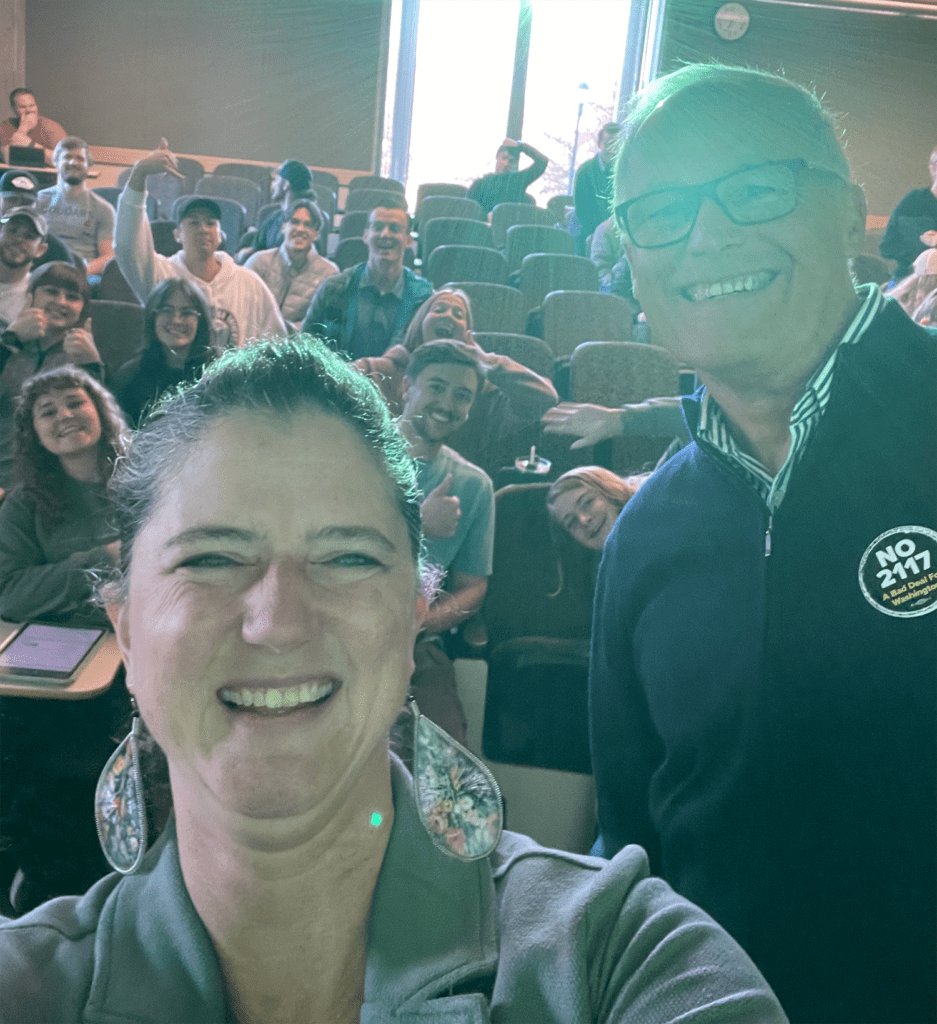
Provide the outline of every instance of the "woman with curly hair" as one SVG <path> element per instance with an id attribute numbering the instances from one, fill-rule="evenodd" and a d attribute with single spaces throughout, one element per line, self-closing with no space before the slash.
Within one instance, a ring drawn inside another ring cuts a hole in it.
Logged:
<path id="1" fill-rule="evenodd" d="M 195 379 L 206 365 L 219 353 L 212 331 L 210 311 L 201 293 L 185 279 L 173 278 L 159 284 L 151 293 L 144 307 L 144 345 L 142 350 L 118 370 L 113 389 L 130 423 L 135 426 L 139 423 L 146 408 L 152 404 L 167 390 L 181 383 Z"/>
<path id="2" fill-rule="evenodd" d="M 81 626 L 107 626 L 106 616 L 90 603 L 92 584 L 87 568 L 110 568 L 119 554 L 117 535 L 111 525 L 105 487 L 125 446 L 127 429 L 114 397 L 88 373 L 74 366 L 65 366 L 28 378 L 21 388 L 14 417 L 13 454 L 17 485 L 0 506 L 0 617 L 12 621 L 42 621 Z M 81 892 L 107 871 L 89 820 L 95 777 L 115 745 L 112 737 L 130 710 L 122 675 L 104 695 L 81 701 L 2 698 L 3 782 L 0 822 L 5 857 L 2 884 L 9 884 L 11 870 L 17 869 L 9 897 L 14 910 L 21 913 L 54 895 Z"/>
<path id="3" fill-rule="evenodd" d="M 112 395 L 86 372 L 74 366 L 66 366 L 31 377 L 22 385 L 14 418 L 13 453 L 17 486 L 0 505 L 0 617 L 10 621 L 40 620 L 76 624 L 107 624 L 101 612 L 90 604 L 91 586 L 86 569 L 96 566 L 109 567 L 117 557 L 116 535 L 108 524 L 106 484 L 125 445 L 127 427 Z"/>

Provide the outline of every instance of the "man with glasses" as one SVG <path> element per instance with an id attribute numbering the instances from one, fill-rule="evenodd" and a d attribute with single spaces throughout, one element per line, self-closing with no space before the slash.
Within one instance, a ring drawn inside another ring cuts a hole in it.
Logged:
<path id="1" fill-rule="evenodd" d="M 827 114 L 813 95 L 773 75 L 701 64 L 658 79 L 635 103 L 616 171 L 616 216 L 652 337 L 696 373 L 703 386 L 683 407 L 693 441 L 651 477 L 623 513 L 606 544 L 597 584 L 590 677 L 591 732 L 600 824 L 599 850 L 609 857 L 628 842 L 646 847 L 653 871 L 708 911 L 739 940 L 772 985 L 793 1022 L 935 1021 L 935 774 L 935 693 L 937 582 L 935 353 L 933 340 L 872 286 L 855 289 L 847 263 L 864 243 L 865 208 Z"/>

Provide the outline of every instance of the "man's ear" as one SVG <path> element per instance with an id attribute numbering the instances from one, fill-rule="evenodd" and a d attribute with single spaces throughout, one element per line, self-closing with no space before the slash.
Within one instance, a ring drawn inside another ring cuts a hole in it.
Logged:
<path id="1" fill-rule="evenodd" d="M 36 253 L 34 260 L 39 258 L 44 255 L 48 248 L 47 242 L 42 241 L 37 248 Z"/>
<path id="2" fill-rule="evenodd" d="M 176 242 L 181 245 L 182 244 L 180 235 L 180 231 L 177 226 L 173 231 L 173 236 Z"/>

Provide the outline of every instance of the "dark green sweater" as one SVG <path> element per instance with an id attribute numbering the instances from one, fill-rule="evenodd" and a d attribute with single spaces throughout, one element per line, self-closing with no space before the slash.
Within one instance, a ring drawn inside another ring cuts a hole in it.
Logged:
<path id="1" fill-rule="evenodd" d="M 107 625 L 104 613 L 90 605 L 91 585 L 86 569 L 90 567 L 108 567 L 109 559 L 102 547 L 117 538 L 107 521 L 108 508 L 103 484 L 89 484 L 66 478 L 66 516 L 61 522 L 51 523 L 44 519 L 20 488 L 8 494 L 0 506 L 0 618 L 14 622 L 42 620 L 80 625 L 86 624 Z"/>

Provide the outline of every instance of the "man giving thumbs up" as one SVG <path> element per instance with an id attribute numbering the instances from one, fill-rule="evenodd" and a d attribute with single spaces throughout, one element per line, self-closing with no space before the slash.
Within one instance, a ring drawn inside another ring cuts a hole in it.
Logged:
<path id="1" fill-rule="evenodd" d="M 451 663 L 442 650 L 441 636 L 475 613 L 483 602 L 492 565 L 494 530 L 494 503 L 492 482 L 485 472 L 442 443 L 465 422 L 483 379 L 483 371 L 473 348 L 454 341 L 426 342 L 413 353 L 404 378 L 403 394 L 404 406 L 399 425 L 417 462 L 418 483 L 425 497 L 421 509 L 428 559 L 445 573 L 443 588 L 430 607 L 415 653 L 416 670 L 411 686 L 421 710 L 463 743 L 465 739 L 465 718 L 456 696 Z"/>

